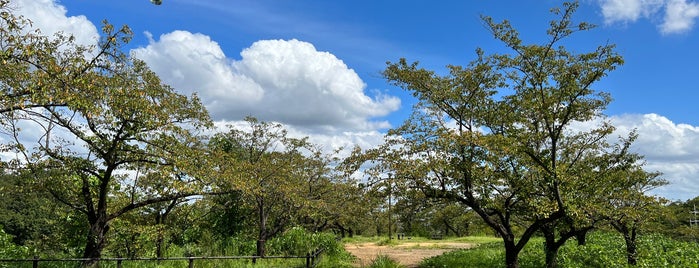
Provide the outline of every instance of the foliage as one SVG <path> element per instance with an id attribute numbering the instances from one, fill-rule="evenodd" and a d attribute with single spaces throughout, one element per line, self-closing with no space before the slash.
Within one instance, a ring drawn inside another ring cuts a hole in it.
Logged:
<path id="1" fill-rule="evenodd" d="M 699 242 L 699 228 L 695 225 L 689 222 L 693 220 L 698 219 L 699 215 L 695 215 L 691 212 L 694 211 L 699 203 L 699 196 L 692 199 L 684 201 L 679 201 L 679 200 L 665 204 L 660 209 L 660 215 L 653 221 L 648 224 L 648 228 L 655 232 L 661 233 L 676 239 L 684 241 Z"/>
<path id="2" fill-rule="evenodd" d="M 378 255 L 372 262 L 369 266 L 371 268 L 400 268 L 405 267 L 401 265 L 396 261 L 385 255 Z"/>
<path id="3" fill-rule="evenodd" d="M 293 227 L 286 231 L 280 236 L 276 237 L 269 242 L 270 252 L 271 254 L 288 256 L 302 256 L 313 252 L 316 250 L 321 250 L 325 253 L 331 255 L 338 254 L 343 251 L 342 244 L 337 240 L 335 235 L 331 233 L 312 233 L 300 227 Z"/>
<path id="4" fill-rule="evenodd" d="M 56 202 L 47 191 L 43 190 L 30 175 L 31 174 L 8 174 L 0 175 L 0 226 L 4 226 L 4 230 L 7 234 L 12 235 L 14 244 L 28 247 L 37 252 L 40 256 L 71 257 L 78 255 L 84 242 L 86 223 L 84 216 Z"/>
<path id="5" fill-rule="evenodd" d="M 25 246 L 16 245 L 12 241 L 12 237 L 8 234 L 4 232 L 2 226 L 0 226 L 0 259 L 16 259 L 27 258 L 29 255 L 29 249 Z M 0 267 L 4 267 L 2 263 L 0 263 Z"/>
<path id="6" fill-rule="evenodd" d="M 218 171 L 217 185 L 222 191 L 239 193 L 255 216 L 250 220 L 256 224 L 254 231 L 258 239 L 257 255 L 264 257 L 266 241 L 285 231 L 293 223 L 304 224 L 315 230 L 322 230 L 337 213 L 341 213 L 349 204 L 341 199 L 348 194 L 354 197 L 357 193 L 350 180 L 344 181 L 340 174 L 334 173 L 331 167 L 334 158 L 327 156 L 318 148 L 309 143 L 306 138 L 291 138 L 281 124 L 270 122 L 263 122 L 248 116 L 246 127 L 231 128 L 229 132 L 215 134 L 209 143 L 210 152 L 214 170 Z M 340 224 L 337 220 L 332 224 Z"/>
<path id="7" fill-rule="evenodd" d="M 23 32 L 28 21 L 12 15 L 5 0 L 0 5 L 3 23 L 0 33 L 3 45 L 0 57 L 3 62 L 0 72 L 0 99 L 2 103 L 0 125 L 6 138 L 2 148 L 19 156 L 7 163 L 7 168 L 16 174 L 31 174 L 32 179 L 58 202 L 84 216 L 87 226 L 83 257 L 100 257 L 105 244 L 110 222 L 134 210 L 202 193 L 195 183 L 199 174 L 198 139 L 195 132 L 211 125 L 207 112 L 196 96 L 189 97 L 178 94 L 170 87 L 161 83 L 160 79 L 142 61 L 131 58 L 122 51 L 122 47 L 132 38 L 128 26 L 117 29 L 105 22 L 102 29 L 104 34 L 97 47 L 85 47 L 74 44 L 73 37 L 60 35 L 49 37 L 41 35 L 40 31 Z"/>

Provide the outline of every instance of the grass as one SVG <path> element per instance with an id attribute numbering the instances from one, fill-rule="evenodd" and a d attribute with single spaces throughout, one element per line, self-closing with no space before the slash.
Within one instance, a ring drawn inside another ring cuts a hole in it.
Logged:
<path id="1" fill-rule="evenodd" d="M 402 268 L 405 267 L 401 265 L 396 261 L 394 260 L 385 255 L 380 255 L 370 264 L 369 268 Z"/>
<path id="2" fill-rule="evenodd" d="M 699 244 L 679 241 L 661 235 L 653 234 L 639 236 L 638 247 L 639 254 L 637 267 L 626 265 L 625 245 L 622 237 L 615 233 L 598 232 L 590 234 L 587 240 L 587 244 L 579 247 L 574 241 L 570 241 L 560 249 L 558 259 L 559 267 L 617 267 L 621 268 L 640 267 L 699 267 Z M 445 254 L 424 260 L 419 267 L 505 267 L 504 258 L 504 249 L 501 242 L 487 242 L 476 248 L 453 251 Z M 533 238 L 519 255 L 519 263 L 522 268 L 544 267 L 543 238 Z"/>

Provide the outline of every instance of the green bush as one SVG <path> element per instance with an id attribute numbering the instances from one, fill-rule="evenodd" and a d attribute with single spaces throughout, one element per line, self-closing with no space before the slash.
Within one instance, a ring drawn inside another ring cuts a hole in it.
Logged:
<path id="1" fill-rule="evenodd" d="M 0 259 L 16 259 L 27 258 L 29 254 L 28 253 L 29 251 L 27 247 L 16 245 L 12 242 L 12 236 L 4 232 L 3 228 L 0 225 Z"/>
<path id="2" fill-rule="evenodd" d="M 312 233 L 301 227 L 293 227 L 285 232 L 280 236 L 268 241 L 267 246 L 267 250 L 270 254 L 275 255 L 304 256 L 309 253 L 311 253 L 318 249 L 323 250 L 324 254 L 332 255 L 337 254 L 343 251 L 343 246 L 336 238 L 334 234 L 330 233 Z"/>
<path id="3" fill-rule="evenodd" d="M 385 255 L 380 255 L 370 264 L 369 268 L 399 268 L 404 267 L 394 260 Z"/>

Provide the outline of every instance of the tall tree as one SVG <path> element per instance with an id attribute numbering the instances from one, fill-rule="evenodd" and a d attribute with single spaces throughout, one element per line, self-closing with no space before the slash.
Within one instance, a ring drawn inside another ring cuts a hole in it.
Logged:
<path id="1" fill-rule="evenodd" d="M 283 231 L 292 220 L 290 211 L 298 210 L 304 206 L 303 192 L 307 173 L 304 170 L 310 146 L 305 139 L 297 139 L 288 137 L 287 132 L 280 124 L 260 121 L 248 116 L 246 128 L 239 129 L 235 128 L 226 133 L 220 133 L 213 136 L 209 144 L 216 160 L 214 166 L 220 173 L 220 178 L 219 186 L 229 191 L 240 191 L 256 210 L 257 256 L 265 256 L 265 244 L 268 239 Z"/>
<path id="2" fill-rule="evenodd" d="M 665 199 L 647 195 L 646 192 L 668 183 L 666 180 L 660 178 L 660 172 L 649 172 L 643 169 L 642 157 L 631 153 L 626 159 L 625 164 L 606 175 L 613 180 L 619 182 L 602 188 L 604 192 L 600 196 L 609 196 L 605 200 L 601 200 L 597 204 L 603 218 L 609 222 L 613 228 L 623 236 L 626 246 L 627 264 L 636 266 L 638 258 L 636 237 L 646 225 L 662 215 L 661 209 Z"/>
<path id="3" fill-rule="evenodd" d="M 541 45 L 525 45 L 509 22 L 496 23 L 489 17 L 482 18 L 495 37 L 512 50 L 513 54 L 494 54 L 486 56 L 484 51 L 477 49 L 477 59 L 465 67 L 449 65 L 450 75 L 440 76 L 403 59 L 396 63 L 389 63 L 383 75 L 391 82 L 413 93 L 419 102 L 413 110 L 413 116 L 401 127 L 391 130 L 388 142 L 381 148 L 367 152 L 366 157 L 384 162 L 400 160 L 403 164 L 395 165 L 396 177 L 407 179 L 428 196 L 461 203 L 469 207 L 504 240 L 506 266 L 518 267 L 518 254 L 536 232 L 541 231 L 552 239 L 547 245 L 547 265 L 554 266 L 558 247 L 580 230 L 575 223 L 579 207 L 587 201 L 575 199 L 587 190 L 584 182 L 606 179 L 594 165 L 612 166 L 613 163 L 598 163 L 599 155 L 622 154 L 627 150 L 615 150 L 605 141 L 615 128 L 605 122 L 584 130 L 574 127 L 575 122 L 595 122 L 611 99 L 608 94 L 591 88 L 594 84 L 622 63 L 622 58 L 613 51 L 614 45 L 603 45 L 588 53 L 574 53 L 562 47 L 561 42 L 576 32 L 592 29 L 588 23 L 573 23 L 572 18 L 578 3 L 564 3 L 563 10 L 552 9 L 559 19 L 552 21 L 547 32 L 549 40 Z M 605 157 L 609 161 L 615 161 L 620 157 Z M 566 227 L 566 233 L 556 229 Z M 522 231 L 516 231 L 519 224 Z"/>
<path id="4" fill-rule="evenodd" d="M 22 33 L 27 22 L 6 12 L 1 12 L 4 23 L 1 34 L 3 47 L 2 59 L 5 63 L 0 71 L 3 123 L 6 140 L 10 140 L 5 149 L 14 151 L 19 157 L 9 163 L 12 168 L 30 171 L 59 202 L 85 215 L 89 225 L 83 257 L 94 259 L 101 257 L 111 221 L 137 208 L 201 193 L 191 184 L 196 181 L 193 161 L 199 139 L 194 135 L 196 130 L 210 126 L 207 113 L 197 98 L 182 96 L 166 85 L 141 61 L 129 57 L 121 51 L 122 45 L 130 40 L 132 32 L 126 27 L 116 29 L 107 23 L 103 28 L 104 36 L 99 45 L 93 48 L 74 45 L 71 37 L 60 36 L 46 37 L 37 32 Z M 7 3 L 2 1 L 4 11 Z"/>

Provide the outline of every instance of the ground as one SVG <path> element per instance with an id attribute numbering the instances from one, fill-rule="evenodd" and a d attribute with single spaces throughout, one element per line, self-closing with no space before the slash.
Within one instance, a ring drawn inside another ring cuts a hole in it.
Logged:
<path id="1" fill-rule="evenodd" d="M 474 247 L 476 245 L 472 243 L 454 242 L 445 242 L 424 241 L 420 242 L 402 242 L 397 245 L 378 245 L 372 242 L 366 243 L 349 243 L 345 245 L 345 249 L 353 255 L 357 257 L 357 261 L 355 263 L 357 267 L 368 267 L 374 259 L 380 255 L 385 255 L 392 259 L 409 268 L 416 267 L 423 259 L 439 255 L 449 251 Z"/>

